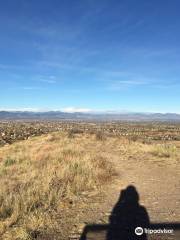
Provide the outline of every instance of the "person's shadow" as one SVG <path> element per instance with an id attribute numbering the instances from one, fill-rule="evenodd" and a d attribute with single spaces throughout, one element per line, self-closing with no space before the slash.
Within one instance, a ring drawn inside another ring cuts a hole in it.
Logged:
<path id="1" fill-rule="evenodd" d="M 119 199 L 115 205 L 113 209 L 109 218 L 109 224 L 107 232 L 106 240 L 137 240 L 135 239 L 142 240 L 146 240 L 147 238 L 145 234 L 145 232 L 141 235 L 141 229 L 138 231 L 137 227 L 146 228 L 148 228 L 150 222 L 148 214 L 145 208 L 139 204 L 139 195 L 135 187 L 131 185 L 124 190 L 122 190 Z M 137 233 L 136 235 L 135 230 L 136 228 Z"/>
<path id="2" fill-rule="evenodd" d="M 121 191 L 120 196 L 118 200 L 113 209 L 109 218 L 109 224 L 103 225 L 96 225 L 88 226 L 85 228 L 80 240 L 98 239 L 109 240 L 147 240 L 147 237 L 145 233 L 141 233 L 141 228 L 140 230 L 136 229 L 137 233 L 136 235 L 135 230 L 137 227 L 141 227 L 143 229 L 149 227 L 150 222 L 148 214 L 145 208 L 139 204 L 139 194 L 134 186 L 130 185 L 126 189 Z M 105 234 L 102 233 L 105 232 Z M 100 236 L 99 234 L 100 231 Z"/>

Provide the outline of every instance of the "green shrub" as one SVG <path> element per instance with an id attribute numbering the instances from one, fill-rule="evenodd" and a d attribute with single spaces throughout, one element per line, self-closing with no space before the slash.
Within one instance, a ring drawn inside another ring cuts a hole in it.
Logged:
<path id="1" fill-rule="evenodd" d="M 15 164 L 16 161 L 14 159 L 8 158 L 4 161 L 4 165 L 5 167 Z"/>

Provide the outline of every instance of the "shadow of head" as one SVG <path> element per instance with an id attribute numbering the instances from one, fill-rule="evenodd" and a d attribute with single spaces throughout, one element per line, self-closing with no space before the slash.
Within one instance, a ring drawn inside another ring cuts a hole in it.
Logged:
<path id="1" fill-rule="evenodd" d="M 136 189 L 133 185 L 128 186 L 125 190 L 122 190 L 119 198 L 119 203 L 124 204 L 126 204 L 130 206 L 134 206 L 138 205 L 139 199 L 139 195 Z"/>

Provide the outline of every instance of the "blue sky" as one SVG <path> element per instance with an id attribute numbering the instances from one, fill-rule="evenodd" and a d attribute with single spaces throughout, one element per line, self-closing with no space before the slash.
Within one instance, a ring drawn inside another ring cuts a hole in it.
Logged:
<path id="1" fill-rule="evenodd" d="M 149 112 L 180 112 L 180 0 L 153 0 L 149 1 L 141 0 L 50 0 L 1 0 L 0 5 L 0 109 L 56 110 L 61 109 L 69 111 L 107 110 Z"/>

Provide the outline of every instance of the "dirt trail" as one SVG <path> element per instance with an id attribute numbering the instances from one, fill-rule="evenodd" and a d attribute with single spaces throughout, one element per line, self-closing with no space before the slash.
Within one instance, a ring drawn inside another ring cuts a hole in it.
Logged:
<path id="1" fill-rule="evenodd" d="M 135 187 L 140 197 L 139 204 L 144 206 L 148 214 L 151 223 L 162 223 L 171 224 L 180 222 L 180 169 L 178 164 L 174 162 L 161 160 L 153 160 L 145 156 L 141 156 L 138 158 L 134 158 L 129 156 L 127 160 L 123 162 L 123 156 L 120 157 L 116 154 L 111 156 L 112 162 L 115 164 L 118 175 L 111 185 L 106 188 L 102 197 L 92 197 L 92 202 L 89 202 L 89 208 L 86 209 L 86 215 L 81 219 L 83 227 L 83 222 L 88 223 L 87 224 L 85 230 L 87 233 L 83 239 L 90 240 L 105 240 L 109 221 L 109 217 L 114 206 L 118 200 L 122 190 L 127 188 L 127 186 L 132 185 Z M 180 228 L 178 231 L 174 231 L 174 234 L 155 234 L 147 235 L 148 240 L 150 239 L 157 240 L 167 240 L 171 239 L 176 240 L 180 240 Z M 79 239 L 75 233 L 70 239 Z M 173 228 L 178 225 L 168 226 Z M 167 226 L 160 226 L 162 228 L 167 227 Z M 159 229 L 159 225 L 155 227 Z"/>

